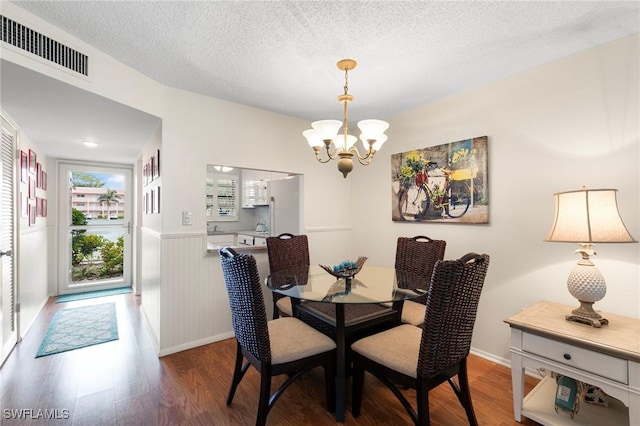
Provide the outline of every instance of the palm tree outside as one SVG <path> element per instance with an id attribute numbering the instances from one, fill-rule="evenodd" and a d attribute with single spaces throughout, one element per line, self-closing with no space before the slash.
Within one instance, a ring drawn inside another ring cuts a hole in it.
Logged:
<path id="1" fill-rule="evenodd" d="M 107 188 L 104 194 L 100 195 L 96 201 L 107 204 L 107 219 L 111 221 L 110 208 L 111 204 L 117 203 L 117 202 L 121 201 L 120 195 L 118 194 L 116 190 L 112 190 Z"/>

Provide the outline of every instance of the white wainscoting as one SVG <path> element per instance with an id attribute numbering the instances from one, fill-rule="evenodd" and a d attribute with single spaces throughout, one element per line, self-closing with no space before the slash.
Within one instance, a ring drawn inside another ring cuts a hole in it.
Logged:
<path id="1" fill-rule="evenodd" d="M 160 261 L 161 245 L 161 234 L 147 228 L 140 228 L 141 239 L 140 244 L 140 249 L 142 253 L 140 264 L 138 266 L 141 270 L 140 276 L 141 280 L 138 290 L 141 298 L 141 310 L 146 321 L 147 326 L 155 348 L 156 353 L 160 354 L 160 346 L 161 290 Z"/>
<path id="2" fill-rule="evenodd" d="M 208 256 L 203 253 L 205 234 L 164 234 L 162 238 L 161 261 L 162 291 L 161 346 L 161 355 L 198 346 L 224 338 L 231 329 L 229 306 L 217 256 Z"/>
<path id="3" fill-rule="evenodd" d="M 205 252 L 206 234 L 160 234 L 149 229 L 142 228 L 142 308 L 159 355 L 162 356 L 232 337 L 233 333 L 228 299 L 218 254 Z M 348 258 L 350 244 L 348 228 L 322 229 L 309 231 L 311 253 L 317 251 L 318 255 L 312 258 L 312 262 L 319 263 Z M 262 283 L 269 273 L 267 251 L 246 251 L 255 256 Z M 268 318 L 272 317 L 272 295 L 265 285 L 263 293 Z"/>
<path id="4" fill-rule="evenodd" d="M 18 276 L 18 300 L 20 304 L 20 331 L 21 337 L 25 335 L 48 300 L 49 294 L 49 267 L 48 238 L 50 234 L 49 229 L 43 226 L 37 226 L 20 230 L 18 246 L 16 248 L 16 265 Z"/>
<path id="5" fill-rule="evenodd" d="M 225 339 L 233 336 L 229 303 L 219 260 L 217 254 L 208 254 L 202 250 L 206 245 L 206 234 L 165 234 L 161 236 L 160 267 L 161 280 L 160 307 L 160 345 L 159 352 L 161 356 Z M 268 275 L 268 264 L 265 252 L 250 252 L 255 256 L 262 279 Z M 271 304 L 270 294 L 267 307 Z"/>

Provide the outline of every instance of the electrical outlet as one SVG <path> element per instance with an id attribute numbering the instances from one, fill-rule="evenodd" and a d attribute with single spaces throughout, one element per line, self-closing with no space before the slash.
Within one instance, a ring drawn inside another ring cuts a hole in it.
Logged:
<path id="1" fill-rule="evenodd" d="M 192 224 L 192 212 L 188 211 L 183 211 L 182 214 L 182 225 L 185 226 L 191 226 Z"/>

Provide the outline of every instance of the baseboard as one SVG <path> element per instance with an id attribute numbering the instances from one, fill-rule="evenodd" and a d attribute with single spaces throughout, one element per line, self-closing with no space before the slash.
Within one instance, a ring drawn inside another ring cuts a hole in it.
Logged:
<path id="1" fill-rule="evenodd" d="M 511 364 L 510 360 L 497 356 L 488 352 L 477 349 L 478 348 L 471 347 L 470 352 L 472 354 L 479 357 L 500 365 L 510 368 Z"/>
<path id="2" fill-rule="evenodd" d="M 496 364 L 509 368 L 511 368 L 511 361 L 509 360 L 481 350 L 471 347 L 470 353 L 474 355 L 487 360 Z M 538 378 L 542 378 L 544 375 L 544 370 L 538 370 L 534 368 L 527 367 L 525 370 L 525 374 L 532 377 Z"/>
<path id="3" fill-rule="evenodd" d="M 141 306 L 140 309 L 147 333 L 152 342 L 152 344 L 154 348 L 155 353 L 159 356 L 159 343 L 153 331 L 153 327 L 151 325 L 145 310 L 143 306 Z"/>
<path id="4" fill-rule="evenodd" d="M 20 330 L 20 334 L 17 338 L 19 343 L 25 335 L 26 336 L 27 333 L 33 325 L 40 314 L 46 305 L 49 299 L 49 297 L 56 297 L 54 296 L 47 296 L 41 303 L 36 310 L 38 312 L 37 314 L 33 316 L 33 318 L 29 324 L 23 327 L 22 328 L 22 324 L 19 325 L 21 325 Z M 18 319 L 18 320 L 20 324 L 21 319 Z"/>
<path id="5" fill-rule="evenodd" d="M 159 355 L 160 357 L 187 350 L 191 349 L 223 340 L 234 337 L 233 331 L 228 332 L 205 338 L 179 345 L 167 348 L 161 349 Z"/>

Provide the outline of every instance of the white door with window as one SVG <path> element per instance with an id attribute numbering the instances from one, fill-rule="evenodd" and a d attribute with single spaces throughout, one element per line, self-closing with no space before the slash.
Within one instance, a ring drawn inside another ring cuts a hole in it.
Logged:
<path id="1" fill-rule="evenodd" d="M 16 131 L 3 117 L 1 123 L 0 178 L 0 274 L 1 283 L 0 304 L 0 334 L 2 346 L 0 348 L 0 365 L 2 364 L 17 341 L 18 331 L 18 315 L 16 311 L 16 298 L 17 294 L 15 268 L 15 251 L 16 207 L 15 197 L 16 155 L 15 139 Z"/>
<path id="2" fill-rule="evenodd" d="M 132 170 L 128 168 L 108 167 L 94 165 L 64 164 L 60 165 L 59 187 L 60 203 L 59 228 L 60 232 L 59 245 L 59 294 L 131 286 L 131 254 L 132 228 L 131 224 L 133 204 L 132 189 Z"/>

